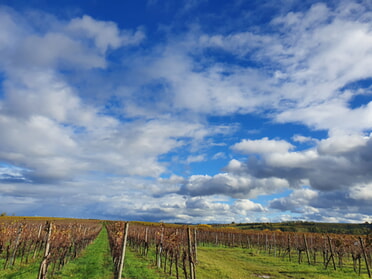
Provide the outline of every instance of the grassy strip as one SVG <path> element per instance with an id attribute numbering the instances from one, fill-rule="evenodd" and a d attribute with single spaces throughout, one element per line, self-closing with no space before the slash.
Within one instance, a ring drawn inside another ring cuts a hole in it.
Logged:
<path id="1" fill-rule="evenodd" d="M 175 276 L 171 276 L 166 274 L 159 270 L 154 266 L 154 261 L 152 260 L 155 256 L 150 251 L 148 257 L 140 256 L 136 252 L 131 250 L 132 249 L 127 248 L 125 258 L 125 263 L 123 273 L 123 278 L 132 279 L 166 279 L 175 278 Z"/>
<path id="2" fill-rule="evenodd" d="M 80 257 L 72 261 L 65 265 L 61 271 L 55 273 L 53 278 L 60 279 L 66 278 L 83 279 L 89 278 L 90 279 L 112 279 L 114 275 L 113 274 L 114 268 L 113 264 L 111 260 L 110 248 L 108 243 L 107 232 L 104 227 L 98 236 L 93 243 L 88 246 L 84 251 Z"/>
<path id="3" fill-rule="evenodd" d="M 349 268 L 335 271 L 331 269 L 326 270 L 320 265 L 315 266 L 304 263 L 299 265 L 297 262 L 291 262 L 271 256 L 259 254 L 255 254 L 253 250 L 237 248 L 201 247 L 198 250 L 198 254 L 197 277 L 205 279 L 225 278 L 225 279 L 248 278 L 289 279 L 287 278 L 300 279 L 306 278 L 323 279 L 343 279 L 358 278 L 363 279 L 368 277 L 367 274 L 357 275 L 354 271 Z"/>
<path id="4" fill-rule="evenodd" d="M 24 279 L 37 278 L 42 257 L 41 251 L 37 252 L 36 256 L 37 257 L 33 258 L 33 251 L 28 254 L 28 263 L 25 263 L 26 259 L 26 254 L 24 257 L 23 262 L 21 262 L 21 257 L 19 256 L 16 257 L 15 263 L 12 267 L 8 262 L 6 269 L 4 269 L 5 261 L 5 257 L 6 251 L 2 251 L 0 262 L 0 279 L 11 279 L 15 278 L 20 279 Z"/>
<path id="5" fill-rule="evenodd" d="M 0 260 L 0 278 L 5 279 L 24 279 L 37 278 L 38 270 L 39 272 L 40 263 L 39 261 L 35 261 L 28 264 L 22 264 L 9 267 L 7 269 L 3 270 L 4 260 Z"/>

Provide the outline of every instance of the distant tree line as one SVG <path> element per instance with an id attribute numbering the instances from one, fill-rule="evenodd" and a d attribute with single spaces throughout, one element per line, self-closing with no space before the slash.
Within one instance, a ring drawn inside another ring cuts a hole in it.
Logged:
<path id="1" fill-rule="evenodd" d="M 215 227 L 236 227 L 240 229 L 247 230 L 268 230 L 272 231 L 293 232 L 302 232 L 325 233 L 346 234 L 363 235 L 368 234 L 372 234 L 372 223 L 365 222 L 361 224 L 339 223 L 323 223 L 304 221 L 286 221 L 288 222 L 272 223 L 241 223 L 219 224 L 212 225 Z"/>

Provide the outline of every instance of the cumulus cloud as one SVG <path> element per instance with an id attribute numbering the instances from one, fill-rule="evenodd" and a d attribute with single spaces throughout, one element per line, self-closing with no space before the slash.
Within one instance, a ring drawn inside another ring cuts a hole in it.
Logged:
<path id="1" fill-rule="evenodd" d="M 371 208 L 370 203 L 370 199 L 361 199 L 357 196 L 351 197 L 346 191 L 323 192 L 306 188 L 294 190 L 289 196 L 272 200 L 269 205 L 270 208 L 284 212 L 290 212 L 295 214 L 304 220 L 316 220 L 324 222 L 370 222 L 371 218 L 370 213 Z M 354 192 L 353 186 L 350 192 Z"/>
<path id="2" fill-rule="evenodd" d="M 240 199 L 239 199 L 235 201 L 233 205 L 235 209 L 240 214 L 245 216 L 248 215 L 249 212 L 261 212 L 265 211 L 264 207 L 261 204 L 255 203 L 250 200 L 244 199 L 246 200 Z"/>
<path id="3" fill-rule="evenodd" d="M 322 140 L 319 144 L 317 148 L 320 154 L 327 154 L 331 155 L 344 154 L 349 152 L 353 152 L 353 150 L 365 147 L 368 143 L 370 136 L 364 136 L 352 134 L 350 135 L 337 135 L 336 137 L 332 137 Z"/>
<path id="4" fill-rule="evenodd" d="M 372 200 L 372 183 L 365 183 L 363 184 L 357 184 L 352 187 L 350 191 L 350 198 L 357 200 L 370 201 Z"/>
<path id="5" fill-rule="evenodd" d="M 301 213 L 306 210 L 308 210 L 309 204 L 312 202 L 310 201 L 318 198 L 318 192 L 311 189 L 305 188 L 301 188 L 295 190 L 288 196 L 284 198 L 280 198 L 272 200 L 270 203 L 270 207 L 276 209 L 278 209 L 282 211 L 286 211 L 288 210 L 294 212 Z"/>
<path id="6" fill-rule="evenodd" d="M 354 135 L 340 137 L 332 137 L 319 141 L 317 147 L 303 150 L 284 153 L 274 153 L 263 154 L 260 158 L 250 157 L 246 162 L 233 159 L 226 168 L 230 175 L 234 175 L 240 178 L 268 179 L 277 178 L 288 182 L 293 191 L 289 196 L 275 199 L 270 202 L 270 208 L 279 210 L 284 212 L 288 211 L 298 214 L 311 220 L 322 220 L 327 221 L 328 217 L 334 216 L 348 222 L 352 219 L 342 218 L 343 214 L 354 212 L 358 212 L 358 220 L 368 220 L 369 203 L 371 202 L 370 188 L 371 175 L 367 170 L 371 168 L 371 135 Z M 275 192 L 273 187 L 267 194 Z"/>
<path id="7" fill-rule="evenodd" d="M 274 177 L 279 177 L 291 181 L 292 187 L 296 187 L 304 179 L 309 180 L 310 185 L 315 188 L 321 190 L 328 190 L 344 188 L 359 182 L 363 182 L 370 181 L 371 177 L 368 171 L 365 171 L 370 168 L 371 136 L 352 135 L 349 139 L 359 139 L 351 142 L 349 146 L 346 141 L 342 141 L 343 148 L 338 149 L 334 148 L 326 149 L 332 141 L 340 143 L 340 141 L 330 138 L 319 141 L 318 149 L 308 149 L 301 151 L 282 153 L 270 153 L 258 159 L 251 159 L 244 163 L 240 163 L 239 171 L 240 173 L 244 171 L 250 175 L 261 178 Z M 234 165 L 239 165 L 236 161 Z M 234 171 L 234 167 L 230 170 Z"/>
<path id="8" fill-rule="evenodd" d="M 240 152 L 244 154 L 254 154 L 277 153 L 287 153 L 289 149 L 293 149 L 293 145 L 285 141 L 281 140 L 270 140 L 266 137 L 259 140 L 247 140 L 245 139 L 238 143 L 233 146 L 232 145 L 232 149 L 238 152 Z"/>
<path id="9" fill-rule="evenodd" d="M 237 175 L 230 173 L 219 173 L 214 176 L 204 175 L 192 175 L 185 181 L 180 190 L 180 194 L 185 194 L 193 196 L 224 195 L 236 198 L 254 198 L 260 195 L 270 194 L 281 190 L 289 186 L 288 182 L 285 179 L 273 177 L 265 178 L 258 178 L 248 175 Z"/>

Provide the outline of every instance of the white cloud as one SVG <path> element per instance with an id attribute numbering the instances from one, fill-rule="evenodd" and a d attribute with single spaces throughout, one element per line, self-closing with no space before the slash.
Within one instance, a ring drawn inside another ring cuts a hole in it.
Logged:
<path id="1" fill-rule="evenodd" d="M 350 197 L 357 200 L 364 200 L 372 202 L 372 183 L 367 183 L 365 184 L 358 184 L 351 188 L 350 193 Z"/>
<path id="2" fill-rule="evenodd" d="M 243 163 L 235 159 L 231 159 L 233 160 L 230 160 L 226 168 L 228 171 L 237 172 L 243 168 L 244 168 L 244 167 Z"/>
<path id="3" fill-rule="evenodd" d="M 28 175 L 47 176 L 62 178 L 70 177 L 71 174 L 84 166 L 77 164 L 76 160 L 72 158 L 72 154 L 77 151 L 77 143 L 71 138 L 72 134 L 68 129 L 64 129 L 54 122 L 47 118 L 40 116 L 34 116 L 25 121 L 18 121 L 13 118 L 0 115 L 0 129 L 8 131 L 0 139 L 1 146 L 0 151 L 0 158 L 17 166 L 25 167 L 35 172 L 28 173 Z"/>
<path id="4" fill-rule="evenodd" d="M 286 108 L 276 118 L 278 122 L 298 121 L 319 129 L 341 130 L 359 132 L 372 127 L 369 118 L 370 110 L 368 106 L 356 109 L 348 109 L 348 102 L 358 91 L 341 90 L 350 83 L 370 77 L 372 73 L 368 65 L 371 61 L 371 44 L 372 36 L 370 22 L 361 20 L 360 13 L 350 14 L 346 17 L 344 14 L 326 9 L 324 4 L 318 4 L 305 14 L 291 14 L 291 17 L 277 18 L 273 23 L 280 22 L 285 23 L 285 31 L 290 25 L 291 37 L 297 41 L 289 41 L 290 45 L 288 51 L 293 58 L 284 60 L 289 63 L 283 71 L 291 76 L 289 82 L 283 83 L 281 91 L 286 92 L 284 97 L 291 99 L 296 102 L 296 106 Z M 313 22 L 315 13 L 315 18 L 322 21 L 309 26 L 308 22 Z M 314 13 L 315 10 L 320 10 L 323 12 Z M 309 95 L 308 92 L 316 92 Z"/>
<path id="5" fill-rule="evenodd" d="M 21 37 L 26 35 L 26 31 L 19 27 L 19 25 L 23 24 L 22 18 L 17 16 L 12 10 L 0 7 L 0 26 L 7 28 L 0 28 L 0 54 L 7 53 L 11 48 L 18 47 L 18 44 Z"/>
<path id="6" fill-rule="evenodd" d="M 319 193 L 315 191 L 307 188 L 301 188 L 295 190 L 288 196 L 283 198 L 279 198 L 275 199 L 270 202 L 270 206 L 271 208 L 280 209 L 281 211 L 285 211 L 289 210 L 295 212 L 301 212 L 305 210 L 305 209 L 308 210 L 309 205 L 311 202 L 311 200 L 317 199 Z"/>
<path id="7" fill-rule="evenodd" d="M 226 158 L 226 154 L 223 152 L 219 152 L 215 154 L 214 154 L 212 158 L 213 160 L 224 159 Z"/>
<path id="8" fill-rule="evenodd" d="M 352 134 L 348 134 L 350 135 L 339 135 L 335 137 L 328 138 L 320 141 L 318 147 L 318 152 L 321 154 L 328 154 L 335 155 L 353 151 L 353 150 L 367 145 L 368 143 L 369 137 Z"/>
<path id="9" fill-rule="evenodd" d="M 202 155 L 192 155 L 187 157 L 186 162 L 186 163 L 190 164 L 188 163 L 198 162 L 202 162 L 206 160 L 205 155 L 201 154 Z"/>
<path id="10" fill-rule="evenodd" d="M 187 147 L 192 139 L 195 141 L 202 140 L 210 131 L 201 125 L 197 124 L 168 119 L 160 120 L 141 121 L 130 123 L 124 123 L 114 129 L 108 131 L 99 138 L 95 135 L 87 141 L 83 147 L 88 160 L 92 162 L 98 161 L 98 167 L 106 171 L 124 174 L 150 176 L 156 177 L 165 171 L 165 164 L 158 162 L 158 156 L 165 154 L 177 148 L 183 147 Z M 183 138 L 183 140 L 178 140 L 178 138 Z"/>
<path id="11" fill-rule="evenodd" d="M 310 137 L 303 136 L 298 134 L 297 134 L 292 137 L 292 140 L 296 142 L 303 143 L 310 142 L 317 143 L 318 140 L 314 138 Z"/>
<path id="12" fill-rule="evenodd" d="M 212 35 L 214 36 L 204 35 L 200 36 L 199 43 L 202 47 L 207 48 L 213 47 L 214 48 L 221 48 L 229 52 L 239 56 L 244 56 L 251 52 L 257 51 L 263 45 L 267 46 L 276 43 L 274 38 L 273 38 L 268 35 L 258 35 L 251 32 L 241 32 L 239 33 L 231 34 L 226 36 L 220 35 Z"/>
<path id="13" fill-rule="evenodd" d="M 234 202 L 233 207 L 237 212 L 239 214 L 244 215 L 248 215 L 248 212 L 261 212 L 265 211 L 264 207 L 261 204 L 255 203 L 249 200 L 245 199 L 239 199 Z"/>
<path id="14" fill-rule="evenodd" d="M 94 49 L 89 49 L 80 42 L 72 39 L 64 34 L 51 32 L 43 36 L 37 35 L 32 35 L 25 38 L 14 54 L 14 60 L 17 66 L 21 67 L 21 66 L 26 65 L 29 67 L 40 67 L 74 65 L 84 68 L 102 68 L 106 66 L 106 63 L 104 58 L 96 53 Z"/>
<path id="15" fill-rule="evenodd" d="M 83 104 L 82 100 L 77 96 L 72 88 L 53 71 L 17 71 L 12 74 L 10 79 L 6 80 L 4 83 L 5 98 L 3 101 L 3 113 L 11 115 L 17 118 L 22 118 L 26 119 L 34 115 L 42 115 L 60 123 L 68 123 L 77 126 L 93 126 L 94 122 L 102 122 L 106 117 L 96 117 L 97 110 L 89 106 Z M 110 122 L 115 122 L 112 118 Z"/>
<path id="16" fill-rule="evenodd" d="M 304 178 L 309 181 L 310 185 L 316 189 L 326 190 L 339 189 L 350 186 L 362 181 L 368 181 L 372 178 L 367 170 L 370 165 L 369 161 L 371 154 L 371 137 L 362 135 L 350 135 L 342 138 L 333 137 L 320 141 L 317 148 L 312 148 L 294 152 L 268 153 L 255 160 L 251 159 L 244 163 L 234 161 L 231 168 L 226 169 L 232 172 L 242 174 L 246 173 L 247 176 L 251 176 L 263 178 L 279 177 L 286 179 L 291 182 L 292 187 L 297 187 Z"/>
<path id="17" fill-rule="evenodd" d="M 265 159 L 267 163 L 271 166 L 280 167 L 305 168 L 310 164 L 315 161 L 319 157 L 316 151 L 310 149 L 305 151 L 299 152 L 277 153 L 272 153 L 267 155 Z"/>
<path id="18" fill-rule="evenodd" d="M 260 158 L 250 159 L 246 162 L 242 162 L 235 159 L 231 161 L 226 169 L 230 173 L 226 174 L 248 178 L 254 181 L 258 179 L 281 178 L 288 182 L 293 191 L 290 195 L 280 198 L 273 199 L 270 203 L 270 207 L 284 212 L 289 211 L 296 214 L 300 214 L 305 220 L 320 220 L 327 221 L 329 217 L 333 216 L 335 220 L 348 222 L 368 220 L 368 212 L 372 210 L 370 206 L 371 198 L 371 187 L 370 182 L 372 178 L 368 170 L 371 166 L 370 162 L 371 156 L 371 136 L 353 134 L 351 135 L 336 135 L 317 142 L 317 147 L 294 152 L 263 154 Z M 272 188 L 271 191 L 262 192 L 257 195 L 276 193 Z M 346 218 L 346 213 L 355 213 Z"/>
<path id="19" fill-rule="evenodd" d="M 132 33 L 128 31 L 122 31 L 117 27 L 116 23 L 108 21 L 98 21 L 87 15 L 85 15 L 80 18 L 75 18 L 70 21 L 66 28 L 70 32 L 75 33 L 79 37 L 87 37 L 93 39 L 98 49 L 104 54 L 110 47 L 114 49 L 124 45 L 134 45 L 139 43 L 145 38 L 145 34 L 140 30 Z"/>
<path id="20" fill-rule="evenodd" d="M 276 121 L 282 123 L 299 121 L 310 127 L 321 130 L 329 130 L 331 135 L 332 134 L 359 133 L 370 129 L 372 126 L 371 114 L 372 110 L 372 103 L 362 107 L 354 109 L 347 108 L 347 105 L 344 100 L 331 100 L 333 101 L 326 102 L 322 104 L 304 107 L 300 107 L 287 110 L 281 113 L 276 117 Z"/>
<path id="21" fill-rule="evenodd" d="M 289 150 L 293 148 L 294 148 L 294 146 L 287 142 L 283 140 L 270 140 L 266 137 L 259 140 L 249 140 L 245 139 L 238 143 L 233 146 L 232 147 L 233 150 L 239 152 L 246 154 L 258 154 L 279 153 L 285 153 Z"/>
<path id="22" fill-rule="evenodd" d="M 276 193 L 289 186 L 288 182 L 284 179 L 274 177 L 266 178 L 256 178 L 249 175 L 244 175 L 229 173 L 220 173 L 214 176 L 202 175 L 193 175 L 185 181 L 180 190 L 180 194 L 185 194 L 195 196 L 225 195 L 230 197 L 239 198 L 254 198 L 261 195 Z"/>
<path id="23" fill-rule="evenodd" d="M 105 56 L 106 51 L 110 48 L 116 49 L 122 46 L 136 45 L 142 41 L 145 37 L 144 32 L 139 29 L 137 31 L 125 30 L 120 30 L 115 23 L 106 21 L 100 21 L 86 15 L 81 18 L 73 18 L 67 24 L 55 18 L 51 21 L 48 16 L 42 15 L 38 16 L 36 22 L 32 21 L 36 19 L 29 16 L 22 16 L 15 11 L 4 7 L 0 7 L 1 22 L 0 35 L 2 61 L 0 64 L 6 67 L 6 71 L 17 68 L 19 69 L 52 68 L 59 67 L 73 69 L 77 67 L 84 69 L 97 68 L 104 68 L 107 66 Z M 93 46 L 88 40 L 94 40 Z M 43 24 L 43 29 L 37 27 Z"/>
<path id="24" fill-rule="evenodd" d="M 358 199 L 357 195 L 350 199 L 345 192 L 336 192 L 332 193 L 328 192 L 321 192 L 306 188 L 302 188 L 293 191 L 289 196 L 281 198 L 274 199 L 270 202 L 269 207 L 284 212 L 289 212 L 302 215 L 299 215 L 302 220 L 315 220 L 325 222 L 347 222 L 356 223 L 369 222 L 371 219 L 369 212 L 371 210 L 370 199 Z M 358 187 L 356 189 L 355 193 L 359 192 Z M 286 219 L 292 219 L 288 215 Z"/>
<path id="25" fill-rule="evenodd" d="M 185 45 L 178 43 L 171 43 L 165 47 L 159 49 L 150 56 L 128 61 L 132 66 L 134 73 L 131 79 L 135 87 L 141 86 L 146 88 L 141 91 L 133 91 L 133 102 L 126 108 L 128 113 L 136 115 L 147 115 L 157 109 L 161 113 L 174 113 L 174 111 L 204 114 L 225 115 L 239 111 L 244 112 L 251 112 L 261 105 L 270 102 L 270 96 L 256 95 L 257 91 L 267 92 L 271 89 L 268 84 L 266 76 L 255 69 L 245 69 L 241 67 L 218 65 L 205 68 L 200 61 L 192 59 L 187 50 L 195 47 L 194 38 L 187 38 Z M 142 102 L 138 103 L 139 97 L 145 99 L 154 94 L 157 94 L 158 102 L 149 106 L 145 105 L 144 111 Z M 128 96 L 128 89 L 121 93 Z M 197 69 L 203 67 L 202 72 Z M 162 90 L 159 93 L 159 86 Z"/>

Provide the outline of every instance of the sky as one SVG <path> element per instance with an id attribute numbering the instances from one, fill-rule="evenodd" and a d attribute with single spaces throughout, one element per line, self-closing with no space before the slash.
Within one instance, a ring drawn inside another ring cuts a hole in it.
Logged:
<path id="1" fill-rule="evenodd" d="M 268 0 L 264 1 L 180 0 L 93 1 L 0 0 L 0 211 L 21 216 L 49 216 L 187 223 L 228 223 L 302 221 L 361 223 L 372 222 L 372 1 L 349 1 Z"/>

